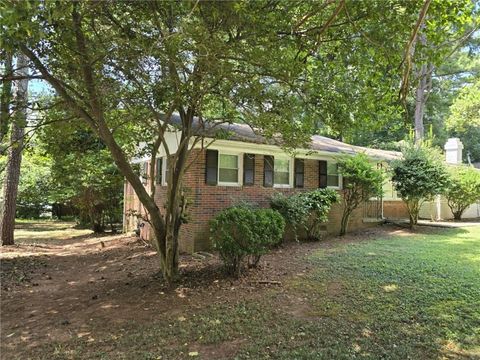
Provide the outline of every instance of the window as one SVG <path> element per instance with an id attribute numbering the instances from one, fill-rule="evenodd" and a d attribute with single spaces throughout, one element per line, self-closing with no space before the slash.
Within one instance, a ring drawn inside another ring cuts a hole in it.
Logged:
<path id="1" fill-rule="evenodd" d="M 297 188 L 303 188 L 304 186 L 304 175 L 305 167 L 304 160 L 302 159 L 295 159 L 294 162 L 294 171 L 295 175 L 294 180 L 294 186 Z"/>
<path id="2" fill-rule="evenodd" d="M 251 186 L 254 185 L 255 181 L 255 155 L 253 154 L 249 154 L 245 153 L 243 159 L 243 185 L 247 186 Z"/>
<path id="3" fill-rule="evenodd" d="M 274 185 L 279 185 L 281 186 L 290 185 L 290 160 L 288 159 L 282 159 L 274 158 Z"/>
<path id="4" fill-rule="evenodd" d="M 169 174 L 168 165 L 168 158 L 165 156 L 156 159 L 156 183 L 163 186 L 166 186 Z"/>
<path id="5" fill-rule="evenodd" d="M 238 155 L 220 154 L 219 153 L 218 172 L 218 182 L 223 183 L 238 184 L 239 180 L 238 174 L 239 172 Z"/>
<path id="6" fill-rule="evenodd" d="M 330 187 L 339 187 L 339 183 L 338 165 L 334 163 L 328 162 L 327 165 L 327 186 Z"/>

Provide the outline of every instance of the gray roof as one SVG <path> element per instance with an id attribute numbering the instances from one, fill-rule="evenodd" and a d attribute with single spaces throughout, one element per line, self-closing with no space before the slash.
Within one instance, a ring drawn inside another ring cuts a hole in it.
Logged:
<path id="1" fill-rule="evenodd" d="M 210 121 L 202 122 L 196 117 L 193 125 L 195 134 L 210 137 L 218 136 L 222 133 L 226 135 L 225 139 L 252 143 L 276 145 L 281 145 L 274 139 L 268 139 L 258 133 L 247 124 L 214 122 Z M 364 153 L 373 158 L 384 160 L 392 160 L 401 157 L 400 152 L 375 149 L 352 145 L 326 137 L 314 134 L 311 138 L 311 142 L 309 147 L 304 148 L 309 150 L 332 153 L 334 155 Z M 172 115 L 171 121 L 172 125 L 181 125 L 181 118 L 177 115 Z"/>

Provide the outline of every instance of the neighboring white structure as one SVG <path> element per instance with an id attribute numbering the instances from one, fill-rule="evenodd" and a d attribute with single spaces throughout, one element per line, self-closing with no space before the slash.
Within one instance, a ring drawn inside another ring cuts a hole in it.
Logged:
<path id="1" fill-rule="evenodd" d="M 434 202 L 425 202 L 421 207 L 419 216 L 422 218 L 434 220 L 442 220 L 453 219 L 453 215 L 449 207 L 445 198 L 438 195 Z M 449 164 L 453 165 L 462 163 L 462 157 L 463 145 L 459 138 L 449 138 L 444 146 L 445 152 L 445 161 Z M 466 209 L 462 216 L 463 219 L 476 218 L 480 218 L 480 201 Z"/>
<path id="2" fill-rule="evenodd" d="M 449 138 L 444 146 L 445 152 L 445 161 L 450 164 L 461 164 L 462 162 L 462 154 L 464 146 L 463 145 L 459 138 Z"/>

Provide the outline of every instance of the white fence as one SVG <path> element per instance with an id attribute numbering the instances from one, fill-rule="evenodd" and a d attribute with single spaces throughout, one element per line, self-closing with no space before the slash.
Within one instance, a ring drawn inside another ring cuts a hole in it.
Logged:
<path id="1" fill-rule="evenodd" d="M 431 202 L 425 202 L 421 207 L 419 216 L 421 218 L 435 220 L 444 220 L 453 219 L 453 215 L 449 207 L 445 198 L 441 197 Z M 480 218 L 480 201 L 466 209 L 462 216 L 462 219 L 467 219 Z"/>

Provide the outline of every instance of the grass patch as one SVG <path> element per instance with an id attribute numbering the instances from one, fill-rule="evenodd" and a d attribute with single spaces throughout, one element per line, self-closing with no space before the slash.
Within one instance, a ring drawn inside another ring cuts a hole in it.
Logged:
<path id="1" fill-rule="evenodd" d="M 15 242 L 18 244 L 34 244 L 38 243 L 53 244 L 61 244 L 67 241 L 85 237 L 94 233 L 89 229 L 78 229 L 75 222 L 52 220 L 32 220 L 16 219 L 15 230 Z"/>
<path id="2" fill-rule="evenodd" d="M 351 323 L 353 328 L 365 328 L 369 336 L 362 336 L 352 333 L 364 355 L 385 353 L 390 358 L 426 357 L 435 358 L 442 356 L 480 356 L 480 227 L 437 231 L 433 233 L 350 244 L 319 252 L 310 259 L 322 271 L 316 271 L 308 280 L 322 297 L 311 297 L 316 291 L 304 290 L 306 295 L 310 295 L 312 308 L 321 313 L 333 307 L 337 308 L 337 323 Z M 330 283 L 342 283 L 342 293 L 332 294 L 324 290 Z M 297 289 L 303 286 L 299 283 Z"/>

